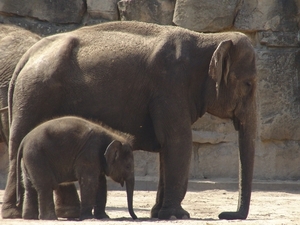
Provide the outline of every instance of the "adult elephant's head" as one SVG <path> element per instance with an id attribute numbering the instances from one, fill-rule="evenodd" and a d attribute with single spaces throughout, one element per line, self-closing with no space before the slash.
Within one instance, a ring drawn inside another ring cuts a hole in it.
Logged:
<path id="1" fill-rule="evenodd" d="M 232 118 L 235 129 L 239 132 L 240 174 L 240 198 L 237 212 L 226 212 L 219 215 L 220 218 L 229 219 L 245 219 L 248 214 L 251 192 L 251 187 L 253 172 L 256 132 L 257 117 L 256 106 L 256 76 L 255 53 L 253 48 L 249 40 L 245 35 L 238 33 L 229 33 L 222 36 L 223 40 L 219 43 L 212 56 L 209 66 L 209 76 L 213 79 L 209 79 L 213 84 L 208 97 L 208 106 L 207 111 L 212 114 L 222 118 Z"/>

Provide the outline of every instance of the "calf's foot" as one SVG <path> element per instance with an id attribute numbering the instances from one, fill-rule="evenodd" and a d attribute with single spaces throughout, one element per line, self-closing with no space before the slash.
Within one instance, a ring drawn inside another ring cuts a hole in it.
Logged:
<path id="1" fill-rule="evenodd" d="M 75 185 L 71 184 L 67 185 L 60 185 L 58 189 L 55 190 L 55 209 L 57 217 L 68 218 L 79 218 L 80 214 L 80 203 L 79 199 Z"/>
<path id="2" fill-rule="evenodd" d="M 23 207 L 22 218 L 25 219 L 30 219 L 37 220 L 39 216 L 38 208 L 33 207 L 26 205 Z"/>
<path id="3" fill-rule="evenodd" d="M 79 218 L 80 216 L 80 207 L 74 206 L 58 206 L 60 207 L 56 207 L 55 209 L 57 217 L 66 218 Z"/>
<path id="4" fill-rule="evenodd" d="M 55 213 L 47 213 L 49 214 L 40 215 L 39 218 L 41 220 L 57 220 L 57 215 L 56 217 Z"/>

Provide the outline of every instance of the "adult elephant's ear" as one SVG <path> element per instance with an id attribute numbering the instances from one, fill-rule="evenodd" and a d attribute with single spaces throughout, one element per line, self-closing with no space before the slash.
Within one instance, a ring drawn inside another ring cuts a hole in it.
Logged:
<path id="1" fill-rule="evenodd" d="M 230 66 L 230 60 L 229 51 L 233 44 L 231 40 L 225 40 L 227 41 L 222 41 L 218 46 L 214 52 L 211 59 L 209 67 L 209 74 L 216 83 L 216 87 L 217 97 L 219 93 L 219 88 L 223 77 L 225 84 L 227 84 L 227 80 L 229 72 Z"/>

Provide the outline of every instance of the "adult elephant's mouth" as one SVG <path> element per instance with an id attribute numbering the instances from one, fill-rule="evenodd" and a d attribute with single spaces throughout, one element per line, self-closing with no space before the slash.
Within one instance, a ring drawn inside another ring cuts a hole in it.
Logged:
<path id="1" fill-rule="evenodd" d="M 235 130 L 239 130 L 240 124 L 240 120 L 235 116 L 233 116 L 233 119 L 232 119 Z"/>
<path id="2" fill-rule="evenodd" d="M 235 128 L 235 130 L 239 131 L 238 130 L 240 129 L 241 121 L 239 114 L 240 116 L 241 114 L 241 112 L 239 112 L 242 106 L 240 105 L 242 104 L 237 103 L 236 104 L 233 111 L 232 112 L 232 118 L 233 124 Z"/>
<path id="3" fill-rule="evenodd" d="M 119 182 L 121 185 L 122 188 L 124 185 L 124 179 L 122 178 Z"/>

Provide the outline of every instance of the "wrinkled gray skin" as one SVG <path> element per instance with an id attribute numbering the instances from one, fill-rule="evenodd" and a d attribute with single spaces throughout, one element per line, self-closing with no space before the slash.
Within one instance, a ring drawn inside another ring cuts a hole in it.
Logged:
<path id="1" fill-rule="evenodd" d="M 42 38 L 29 31 L 17 26 L 10 25 L 4 24 L 0 24 L 0 109 L 4 108 L 8 106 L 7 100 L 8 96 L 8 87 L 15 68 L 19 60 L 24 53 L 36 42 Z M 1 114 L 0 127 L 0 142 L 4 142 L 8 144 L 9 133 L 8 112 L 4 110 Z"/>
<path id="2" fill-rule="evenodd" d="M 203 34 L 172 26 L 163 26 L 138 22 L 112 22 L 79 29 L 74 31 L 45 38 L 34 45 L 22 58 L 18 64 L 12 79 L 9 90 L 9 106 L 11 122 L 11 134 L 9 144 L 10 168 L 1 215 L 5 218 L 20 216 L 20 209 L 15 207 L 15 167 L 18 147 L 23 137 L 34 127 L 42 121 L 57 116 L 70 114 L 101 121 L 114 129 L 133 135 L 136 141 L 133 149 L 159 152 L 160 160 L 159 183 L 156 202 L 151 211 L 151 217 L 162 219 L 179 218 L 189 218 L 189 213 L 182 208 L 181 204 L 187 189 L 189 169 L 192 150 L 192 140 L 191 125 L 206 112 L 222 118 L 231 118 L 239 135 L 240 185 L 238 205 L 237 211 L 220 213 L 219 217 L 223 219 L 244 219 L 248 216 L 252 183 L 256 133 L 256 77 L 255 52 L 248 38 L 243 34 L 235 32 L 212 34 Z"/>
<path id="3" fill-rule="evenodd" d="M 134 185 L 134 164 L 132 148 L 129 142 L 123 137 L 103 127 L 77 117 L 61 117 L 61 118 L 50 120 L 40 125 L 27 134 L 20 145 L 18 153 L 17 178 L 17 193 L 19 201 L 22 195 L 20 191 L 21 180 L 21 160 L 23 157 L 23 175 L 25 190 L 23 206 L 23 213 L 22 217 L 25 219 L 34 219 L 53 220 L 58 219 L 54 209 L 53 190 L 58 189 L 59 184 L 74 182 L 78 180 L 80 188 L 81 202 L 80 219 L 93 218 L 92 210 L 96 204 L 96 197 L 99 190 L 99 177 L 109 176 L 115 181 L 119 183 L 123 186 L 125 181 L 128 198 L 128 208 L 133 219 L 137 218 L 133 211 L 132 204 Z"/>

